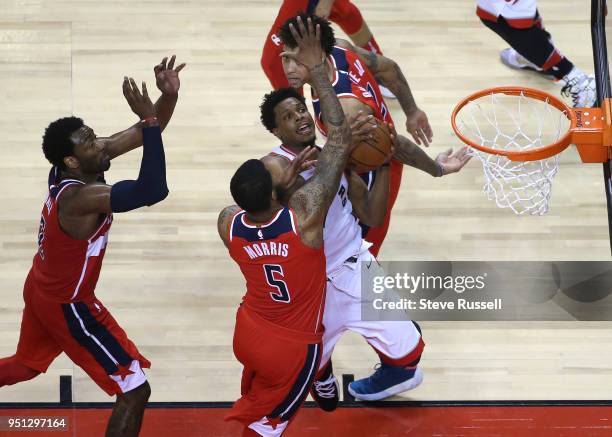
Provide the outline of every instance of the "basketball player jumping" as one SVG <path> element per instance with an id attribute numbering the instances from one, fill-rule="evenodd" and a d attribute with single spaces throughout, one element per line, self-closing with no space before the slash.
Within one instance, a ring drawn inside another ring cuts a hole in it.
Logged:
<path id="1" fill-rule="evenodd" d="M 308 82 L 320 96 L 321 112 L 330 133 L 325 147 L 318 157 L 316 168 L 310 182 L 294 192 L 287 208 L 281 205 L 270 173 L 260 160 L 250 160 L 241 165 L 232 178 L 230 185 L 232 196 L 238 205 L 225 208 L 219 215 L 218 228 L 220 236 L 245 277 L 248 289 L 237 314 L 233 345 L 236 357 L 244 366 L 241 387 L 242 396 L 234 405 L 228 418 L 244 423 L 243 435 L 280 436 L 304 401 L 318 368 L 321 354 L 322 322 L 326 282 L 323 231 L 326 214 L 335 195 L 350 152 L 351 131 L 327 75 L 320 43 L 320 28 L 309 20 L 306 29 L 304 23 L 297 24 L 300 33 L 293 29 L 300 52 L 294 56 L 308 71 Z M 284 185 L 291 185 L 311 153 L 306 147 L 289 168 Z M 296 113 L 292 112 L 285 117 L 293 118 Z M 308 128 L 314 132 L 313 124 Z"/>
<path id="2" fill-rule="evenodd" d="M 326 54 L 326 69 L 347 117 L 353 117 L 360 111 L 366 114 L 371 114 L 382 121 L 393 125 L 393 121 L 374 77 L 379 77 L 396 95 L 408 118 L 406 127 L 413 136 L 426 144 L 433 137 L 426 114 L 417 107 L 407 82 L 398 65 L 392 60 L 353 46 L 347 40 L 335 39 L 333 30 L 328 21 L 316 16 L 311 17 L 322 26 L 322 47 Z M 396 200 L 399 191 L 404 163 L 426 172 L 433 176 L 441 176 L 458 171 L 465 165 L 470 158 L 465 147 L 453 154 L 451 149 L 439 155 L 434 162 L 421 148 L 405 137 L 398 135 L 394 158 L 391 162 L 390 175 L 390 192 L 386 219 L 382 226 L 364 229 L 366 240 L 374 243 L 371 252 L 377 256 L 389 226 L 391 210 Z M 289 56 L 283 56 L 283 67 L 290 86 L 296 89 L 302 87 L 307 73 L 303 67 Z M 288 27 L 289 23 L 295 23 L 295 17 L 282 24 L 279 35 L 284 44 L 285 54 L 295 52 L 297 47 Z M 318 130 L 325 132 L 325 126 L 319 117 L 318 97 L 313 92 L 313 102 Z M 375 173 L 370 173 L 363 176 L 370 187 L 375 177 Z M 413 112 L 418 113 L 416 126 L 412 120 Z M 302 21 L 309 17 L 303 14 Z"/>
<path id="3" fill-rule="evenodd" d="M 162 94 L 155 105 L 150 101 L 143 81 L 142 94 L 133 79 L 124 78 L 123 93 L 130 107 L 141 121 L 133 126 L 108 138 L 99 138 L 80 118 L 70 117 L 56 120 L 47 127 L 43 139 L 43 152 L 53 166 L 49 179 L 49 193 L 43 207 L 38 236 L 38 250 L 25 283 L 23 293 L 25 304 L 16 354 L 0 360 L 0 387 L 31 379 L 45 371 L 60 352 L 65 352 L 73 362 L 79 366 L 109 395 L 118 396 L 106 429 L 106 436 L 138 436 L 145 407 L 150 394 L 150 388 L 142 368 L 150 367 L 150 362 L 144 358 L 94 292 L 100 272 L 114 213 L 128 211 L 160 202 L 168 195 L 161 131 L 171 118 L 177 99 L 180 83 L 178 75 L 184 64 L 174 68 L 174 55 L 166 66 L 166 57 L 155 69 L 156 83 Z M 111 186 L 104 182 L 103 175 L 110 167 L 110 160 L 135 148 L 143 144 L 143 155 L 138 179 L 121 181 Z"/>
<path id="4" fill-rule="evenodd" d="M 577 67 L 555 47 L 550 33 L 545 30 L 542 18 L 537 8 L 537 0 L 478 0 L 477 13 L 483 24 L 504 39 L 511 47 L 503 50 L 499 55 L 503 63 L 513 69 L 532 70 L 549 76 L 559 81 L 563 86 L 561 93 L 572 98 L 573 106 L 578 107 L 592 107 L 596 102 L 595 80 L 594 76 L 586 74 Z"/>
<path id="5" fill-rule="evenodd" d="M 361 274 L 358 261 L 370 262 L 377 255 L 389 225 L 390 213 L 399 189 L 403 162 L 437 176 L 458 172 L 470 160 L 465 147 L 452 156 L 452 149 L 442 154 L 434 161 L 416 145 L 406 138 L 398 135 L 395 144 L 396 150 L 389 171 L 389 194 L 382 227 L 370 222 L 363 211 L 373 212 L 357 206 L 363 202 L 352 197 L 356 214 L 364 227 L 371 226 L 364 238 L 374 245 L 363 244 L 357 223 L 346 217 L 338 222 L 347 227 L 341 232 L 327 232 L 332 224 L 330 220 L 326 223 L 326 246 L 328 275 L 328 286 L 324 324 L 326 328 L 323 340 L 324 352 L 313 395 L 324 409 L 333 410 L 338 398 L 337 382 L 332 372 L 330 358 L 335 345 L 344 331 L 351 330 L 359 333 L 373 346 L 381 360 L 381 366 L 372 376 L 352 383 L 348 389 L 357 399 L 378 400 L 416 387 L 423 378 L 417 366 L 424 345 L 418 327 L 412 321 L 372 322 L 361 320 Z M 393 123 L 368 66 L 372 68 L 390 84 L 400 99 L 409 95 L 408 86 L 396 63 L 357 48 L 360 56 L 348 49 L 335 44 L 333 30 L 326 20 L 312 15 L 311 19 L 321 27 L 321 45 L 326 55 L 326 70 L 346 114 L 353 116 L 360 111 L 371 114 L 382 121 Z M 302 15 L 287 21 L 281 28 L 281 38 L 285 43 L 283 65 L 289 82 L 293 88 L 300 88 L 308 77 L 308 71 L 294 59 L 299 50 L 289 26 L 310 17 Z M 290 151 L 288 147 L 275 150 L 277 156 L 266 158 L 282 169 L 288 165 L 286 158 L 290 159 L 300 150 L 299 146 Z M 386 169 L 381 172 L 372 172 L 365 176 L 369 188 L 377 187 L 376 180 L 379 176 L 386 178 Z M 319 100 L 315 90 L 313 97 L 317 126 L 324 131 L 326 127 L 319 115 Z M 338 40 L 337 44 L 350 47 L 350 43 Z M 290 139 L 279 136 L 281 129 L 276 133 L 283 142 Z M 354 185 L 353 193 L 363 191 Z M 343 214 L 352 214 L 349 207 Z M 342 199 L 344 206 L 348 206 L 347 200 Z M 315 140 L 312 132 L 310 142 Z M 333 252 L 337 257 L 330 257 Z"/>
<path id="6" fill-rule="evenodd" d="M 301 12 L 305 12 L 309 14 L 314 14 L 338 24 L 341 28 L 357 46 L 369 51 L 382 55 L 381 50 L 357 6 L 349 0 L 283 0 L 276 18 L 267 36 L 262 53 L 261 64 L 263 70 L 274 89 L 288 87 L 288 83 L 283 71 L 281 60 L 279 56 L 282 51 L 282 43 L 278 35 L 280 26 L 288 19 Z M 380 87 L 384 97 L 391 98 L 396 97 L 386 88 Z"/>

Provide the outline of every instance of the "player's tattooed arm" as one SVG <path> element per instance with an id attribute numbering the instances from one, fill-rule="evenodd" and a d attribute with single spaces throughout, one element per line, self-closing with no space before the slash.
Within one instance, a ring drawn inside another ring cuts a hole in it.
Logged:
<path id="1" fill-rule="evenodd" d="M 395 149 L 393 157 L 397 160 L 405 164 L 423 171 L 435 177 L 439 177 L 458 172 L 464 167 L 471 158 L 468 152 L 468 148 L 464 147 L 456 152 L 451 148 L 439 154 L 435 160 L 428 156 L 426 152 L 406 137 L 398 135 L 395 145 Z"/>
<path id="2" fill-rule="evenodd" d="M 185 67 L 184 63 L 174 67 L 176 57 L 173 55 L 168 63 L 168 58 L 166 57 L 158 64 L 154 68 L 157 87 L 161 91 L 161 95 L 155 104 L 156 116 L 163 132 L 169 122 L 173 114 L 177 102 L 180 85 L 179 72 Z M 103 139 L 105 142 L 105 148 L 111 159 L 126 153 L 139 147 L 142 145 L 142 136 L 140 123 L 136 123 L 127 129 L 114 134 L 107 138 Z M 127 78 L 124 78 L 123 85 L 124 96 L 129 84 Z"/>
<path id="3" fill-rule="evenodd" d="M 417 106 L 409 85 L 399 65 L 393 60 L 387 57 L 354 45 L 349 41 L 342 39 L 336 39 L 336 44 L 341 47 L 346 48 L 355 53 L 361 58 L 372 74 L 394 93 L 405 113 L 413 111 Z"/>
<path id="4" fill-rule="evenodd" d="M 397 63 L 391 59 L 356 46 L 345 40 L 337 39 L 336 44 L 352 51 L 358 55 L 366 65 L 371 73 L 385 86 L 395 95 L 403 110 L 407 118 L 406 127 L 407 130 L 413 137 L 418 145 L 422 143 L 427 147 L 432 140 L 433 132 L 426 114 L 417 105 L 409 85 L 401 69 Z"/>
<path id="5" fill-rule="evenodd" d="M 313 177 L 305 185 L 295 192 L 289 202 L 289 206 L 297 213 L 301 239 L 304 243 L 311 247 L 318 248 L 323 245 L 323 227 L 328 210 L 337 191 L 341 177 L 349 155 L 350 132 L 347 125 L 347 132 L 335 134 L 336 140 L 326 144 L 319 156 Z"/>
<path id="6" fill-rule="evenodd" d="M 426 152 L 413 142 L 407 138 L 398 134 L 395 149 L 394 158 L 404 164 L 421 170 L 435 177 L 443 176 L 443 169 L 433 159 L 428 156 Z"/>
<path id="7" fill-rule="evenodd" d="M 229 229 L 232 219 L 236 213 L 240 211 L 239 207 L 235 205 L 230 206 L 226 207 L 220 212 L 218 219 L 217 226 L 219 235 L 225 246 L 229 248 Z"/>
<path id="8" fill-rule="evenodd" d="M 361 223 L 371 227 L 378 227 L 383 225 L 387 212 L 387 206 L 389 190 L 389 166 L 385 165 L 377 169 L 375 181 L 371 191 L 369 191 L 367 186 L 363 179 L 356 173 L 351 171 L 348 180 L 348 196 L 352 204 L 354 213 Z"/>
<path id="9" fill-rule="evenodd" d="M 298 17 L 297 28 L 290 24 L 290 30 L 296 41 L 299 48 L 298 52 L 293 54 L 286 54 L 307 67 L 309 71 L 308 83 L 313 87 L 319 98 L 323 120 L 328 129 L 328 138 L 325 146 L 319 156 L 314 174 L 310 181 L 294 193 L 290 200 L 289 204 L 296 212 L 302 241 L 312 247 L 321 247 L 323 243 L 323 227 L 326 215 L 337 189 L 350 152 L 351 131 L 342 108 L 329 79 L 325 65 L 325 60 L 320 41 L 320 26 L 314 27 L 312 21 L 308 18 L 306 26 Z"/>

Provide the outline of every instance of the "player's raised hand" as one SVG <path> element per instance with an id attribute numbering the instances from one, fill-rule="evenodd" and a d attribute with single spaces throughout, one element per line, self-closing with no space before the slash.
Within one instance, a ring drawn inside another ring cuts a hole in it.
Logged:
<path id="1" fill-rule="evenodd" d="M 285 169 L 278 182 L 278 186 L 286 190 L 290 188 L 296 181 L 300 173 L 311 168 L 316 164 L 316 160 L 311 159 L 315 156 L 317 149 L 311 146 L 307 146 L 297 157 L 292 160 L 289 166 Z"/>
<path id="2" fill-rule="evenodd" d="M 176 56 L 172 55 L 169 62 L 167 57 L 164 57 L 162 61 L 154 67 L 157 88 L 165 95 L 174 95 L 178 93 L 180 86 L 179 72 L 187 65 L 183 63 L 174 68 Z"/>
<path id="3" fill-rule="evenodd" d="M 297 28 L 292 24 L 289 25 L 290 30 L 297 44 L 298 48 L 297 52 L 282 52 L 281 56 L 292 58 L 297 62 L 302 64 L 310 70 L 323 63 L 325 58 L 320 39 L 321 37 L 321 31 L 319 25 L 314 26 L 310 17 L 307 20 L 307 25 L 304 24 L 300 16 L 297 16 Z"/>
<path id="4" fill-rule="evenodd" d="M 427 115 L 417 107 L 407 115 L 406 128 L 408 133 L 411 134 L 418 146 L 422 144 L 427 148 L 433 137 L 433 132 L 428 120 Z"/>
<path id="5" fill-rule="evenodd" d="M 154 104 L 151 101 L 148 94 L 145 82 L 142 82 L 142 94 L 133 78 L 124 77 L 123 86 L 123 93 L 125 98 L 133 112 L 142 120 L 156 116 L 156 112 Z"/>
<path id="6" fill-rule="evenodd" d="M 463 168 L 472 157 L 469 153 L 468 147 L 464 147 L 453 154 L 453 149 L 451 148 L 441 153 L 436 157 L 435 161 L 441 166 L 443 171 L 441 175 L 445 175 L 453 173 L 458 172 Z"/>

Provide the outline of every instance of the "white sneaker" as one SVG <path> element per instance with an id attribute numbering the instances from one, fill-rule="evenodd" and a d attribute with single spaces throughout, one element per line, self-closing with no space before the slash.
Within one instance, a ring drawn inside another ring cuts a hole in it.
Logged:
<path id="1" fill-rule="evenodd" d="M 510 47 L 505 49 L 500 52 L 500 58 L 502 63 L 510 68 L 520 70 L 530 70 L 540 72 L 543 70 L 537 66 L 529 61 L 512 48 Z"/>
<path id="2" fill-rule="evenodd" d="M 396 99 L 396 96 L 387 88 L 382 85 L 379 84 L 379 88 L 383 97 L 392 99 Z"/>
<path id="3" fill-rule="evenodd" d="M 596 85 L 594 76 L 586 74 L 574 66 L 571 72 L 567 74 L 564 78 L 559 81 L 564 85 L 561 91 L 562 95 L 572 98 L 573 106 L 576 107 L 593 107 L 596 102 Z"/>

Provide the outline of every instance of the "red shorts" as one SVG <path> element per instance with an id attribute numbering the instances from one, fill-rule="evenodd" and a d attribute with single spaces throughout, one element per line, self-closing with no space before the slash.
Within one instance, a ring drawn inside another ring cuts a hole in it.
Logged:
<path id="1" fill-rule="evenodd" d="M 20 336 L 16 354 L 17 360 L 28 367 L 44 373 L 51 363 L 61 352 L 65 352 L 73 362 L 83 369 L 98 385 L 110 395 L 124 393 L 137 387 L 145 382 L 146 378 L 142 369 L 150 367 L 150 362 L 139 353 L 136 347 L 101 302 L 95 298 L 85 301 L 62 303 L 50 299 L 38 291 L 29 274 L 24 287 L 24 295 L 25 307 L 23 311 Z"/>
<path id="2" fill-rule="evenodd" d="M 321 334 L 312 334 L 295 331 L 273 324 L 241 306 L 237 315 L 233 346 L 236 357 L 244 366 L 241 384 L 241 397 L 233 406 L 226 420 L 237 420 L 263 435 L 275 436 L 282 433 L 303 403 L 309 391 L 318 368 L 321 351 Z"/>

